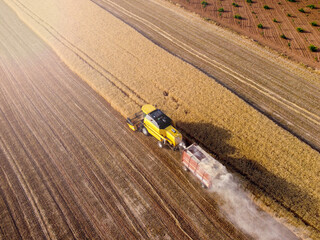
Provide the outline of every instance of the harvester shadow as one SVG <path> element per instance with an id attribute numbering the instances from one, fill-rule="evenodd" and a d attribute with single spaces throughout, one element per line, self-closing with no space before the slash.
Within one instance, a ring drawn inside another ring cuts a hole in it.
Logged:
<path id="1" fill-rule="evenodd" d="M 230 132 L 224 129 L 210 124 L 196 123 L 177 122 L 176 124 L 180 130 L 182 130 L 183 134 L 188 145 L 195 141 L 206 148 L 210 150 L 215 149 L 214 153 L 221 155 L 229 155 L 235 152 L 235 148 L 227 144 L 227 142 L 232 136 Z"/>
<path id="2" fill-rule="evenodd" d="M 318 207 L 318 201 L 311 195 L 302 188 L 293 184 L 271 172 L 256 161 L 251 159 L 243 158 L 235 158 L 231 156 L 238 150 L 234 147 L 229 145 L 227 142 L 231 139 L 232 135 L 229 131 L 211 124 L 203 123 L 195 123 L 177 122 L 177 126 L 187 138 L 187 145 L 196 142 L 206 150 L 213 154 L 214 156 L 232 172 L 235 172 L 239 174 L 251 183 L 250 187 L 253 191 L 257 191 L 265 195 L 273 201 L 281 206 L 297 218 L 298 218 L 308 226 L 319 229 L 320 215 L 320 210 Z M 306 218 L 301 217 L 305 215 L 310 215 Z M 307 219 L 314 219 L 310 221 Z"/>

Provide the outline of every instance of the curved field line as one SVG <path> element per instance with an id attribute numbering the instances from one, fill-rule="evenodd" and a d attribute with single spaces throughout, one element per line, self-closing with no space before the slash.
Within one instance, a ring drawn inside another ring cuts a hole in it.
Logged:
<path id="1" fill-rule="evenodd" d="M 303 116 L 307 119 L 316 124 L 320 125 L 320 116 L 317 115 L 307 110 L 271 91 L 262 85 L 255 82 L 251 79 L 244 76 L 240 74 L 228 67 L 210 58 L 204 54 L 196 50 L 168 33 L 152 23 L 127 10 L 119 5 L 109 0 L 101 0 L 101 1 L 109 4 L 116 8 L 124 14 L 144 24 L 150 28 L 156 30 L 158 34 L 159 34 L 176 45 L 183 49 L 187 52 L 197 57 L 203 61 L 206 62 L 216 68 L 238 80 L 240 82 L 247 85 L 273 100 L 276 102 L 281 104 L 295 112 Z"/>

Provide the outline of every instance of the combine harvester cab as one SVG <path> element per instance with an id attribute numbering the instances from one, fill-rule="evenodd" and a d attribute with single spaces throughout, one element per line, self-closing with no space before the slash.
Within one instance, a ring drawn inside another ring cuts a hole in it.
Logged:
<path id="1" fill-rule="evenodd" d="M 221 165 L 220 163 L 206 152 L 199 146 L 195 143 L 193 143 L 193 144 L 183 150 L 182 155 L 182 161 L 184 170 L 192 172 L 201 182 L 202 183 L 202 187 L 207 188 L 211 188 L 212 184 L 212 178 L 217 177 L 218 171 L 214 170 L 218 170 Z"/>

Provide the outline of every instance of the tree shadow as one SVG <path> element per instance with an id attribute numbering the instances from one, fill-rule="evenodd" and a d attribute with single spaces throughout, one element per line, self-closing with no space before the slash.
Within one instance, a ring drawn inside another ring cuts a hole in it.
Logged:
<path id="1" fill-rule="evenodd" d="M 306 34 L 307 33 L 312 33 L 309 31 L 303 30 L 298 33 Z"/>
<path id="2" fill-rule="evenodd" d="M 281 34 L 280 38 L 284 40 L 288 40 L 289 41 L 293 39 L 291 38 L 290 38 L 284 35 L 282 36 Z"/>
<path id="3" fill-rule="evenodd" d="M 269 197 L 307 225 L 319 232 L 320 213 L 319 202 L 311 194 L 300 187 L 288 182 L 287 180 L 277 176 L 253 159 L 241 158 L 235 158 L 231 156 L 238 150 L 234 147 L 229 145 L 228 142 L 232 136 L 231 132 L 211 124 L 205 123 L 195 123 L 177 122 L 177 126 L 187 138 L 187 145 L 196 142 L 205 149 L 211 153 L 213 153 L 218 160 L 227 167 L 230 171 L 237 172 L 252 183 L 254 187 L 257 187 L 258 191 L 262 191 L 265 195 Z"/>
<path id="4" fill-rule="evenodd" d="M 271 28 L 267 26 L 263 26 L 259 28 L 262 30 L 267 30 Z"/>

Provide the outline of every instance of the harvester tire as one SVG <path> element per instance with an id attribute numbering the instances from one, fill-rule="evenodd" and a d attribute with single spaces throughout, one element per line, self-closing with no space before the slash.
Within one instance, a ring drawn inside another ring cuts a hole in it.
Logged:
<path id="1" fill-rule="evenodd" d="M 158 146 L 159 148 L 163 148 L 164 147 L 164 143 L 162 141 L 158 141 Z"/>
<path id="2" fill-rule="evenodd" d="M 201 183 L 201 187 L 205 189 L 207 189 L 207 186 L 205 184 Z"/>
<path id="3" fill-rule="evenodd" d="M 142 129 L 142 133 L 147 136 L 149 135 L 149 134 L 148 130 L 144 127 Z"/>

